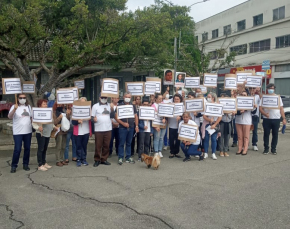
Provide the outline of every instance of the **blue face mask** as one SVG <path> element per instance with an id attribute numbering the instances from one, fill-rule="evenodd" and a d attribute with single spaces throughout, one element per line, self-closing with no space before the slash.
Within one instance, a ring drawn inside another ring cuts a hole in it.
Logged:
<path id="1" fill-rule="evenodd" d="M 268 93 L 271 94 L 275 93 L 274 92 L 274 89 L 268 89 Z"/>

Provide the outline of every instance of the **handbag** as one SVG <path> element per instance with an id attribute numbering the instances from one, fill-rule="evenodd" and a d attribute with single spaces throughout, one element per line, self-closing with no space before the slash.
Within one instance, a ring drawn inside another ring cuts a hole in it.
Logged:
<path id="1" fill-rule="evenodd" d="M 70 121 L 65 117 L 67 116 L 63 116 L 61 122 L 61 129 L 63 132 L 67 132 L 70 128 Z"/>

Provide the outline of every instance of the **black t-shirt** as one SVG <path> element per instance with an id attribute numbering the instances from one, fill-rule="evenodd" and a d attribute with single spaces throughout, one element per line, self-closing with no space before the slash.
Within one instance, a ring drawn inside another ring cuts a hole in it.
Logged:
<path id="1" fill-rule="evenodd" d="M 134 128 L 135 122 L 135 118 L 128 118 L 126 119 L 120 119 L 121 121 L 127 123 L 127 122 L 129 123 L 129 127 L 132 128 Z M 136 106 L 131 104 L 130 102 L 130 104 L 126 104 L 123 102 L 119 104 L 118 105 L 118 106 L 127 105 L 132 105 L 134 110 L 134 114 L 137 114 Z M 125 127 L 121 124 L 120 123 L 119 128 L 127 128 Z"/>

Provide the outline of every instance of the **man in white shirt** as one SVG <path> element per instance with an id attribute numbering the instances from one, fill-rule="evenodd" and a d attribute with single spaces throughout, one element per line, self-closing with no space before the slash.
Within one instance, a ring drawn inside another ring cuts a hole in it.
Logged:
<path id="1" fill-rule="evenodd" d="M 111 118 L 114 118 L 114 112 L 111 108 L 110 104 L 107 103 L 107 97 L 102 97 L 100 93 L 99 97 L 99 101 L 101 102 L 95 104 L 92 108 L 92 122 L 94 123 L 95 139 L 95 150 L 94 161 L 95 159 L 94 167 L 100 166 L 98 165 L 100 164 L 109 165 L 112 164 L 108 162 L 107 159 L 109 155 L 109 149 L 111 138 L 112 125 Z"/>
<path id="2" fill-rule="evenodd" d="M 265 109 L 261 107 L 262 103 L 262 99 L 260 102 L 260 111 L 263 116 L 264 142 L 264 150 L 263 154 L 266 155 L 269 153 L 269 136 L 272 129 L 272 133 L 271 150 L 272 154 L 275 155 L 277 154 L 276 148 L 278 141 L 278 136 L 281 118 L 281 115 L 283 120 L 283 124 L 286 125 L 286 120 L 283 105 L 282 99 L 280 97 L 280 109 Z M 268 94 L 271 95 L 275 95 L 275 85 L 273 84 L 268 84 L 267 86 Z"/>
<path id="3" fill-rule="evenodd" d="M 255 113 L 253 114 L 252 112 L 252 124 L 254 127 L 253 131 L 252 132 L 252 143 L 253 149 L 254 151 L 258 151 L 257 143 L 258 141 L 258 135 L 257 133 L 259 121 L 259 113 L 260 95 L 260 88 L 249 88 L 251 95 L 255 97 L 255 104 L 257 105 L 257 109 Z"/>

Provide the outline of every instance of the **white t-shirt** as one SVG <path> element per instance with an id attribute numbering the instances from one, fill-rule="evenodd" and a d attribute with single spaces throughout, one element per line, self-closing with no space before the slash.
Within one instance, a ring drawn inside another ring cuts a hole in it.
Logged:
<path id="1" fill-rule="evenodd" d="M 280 119 L 281 117 L 280 109 L 270 109 L 264 108 L 264 110 L 263 108 L 264 112 L 269 113 L 269 119 Z M 283 107 L 283 103 L 281 97 L 280 98 L 280 106 Z M 259 105 L 261 106 L 262 104 L 262 100 L 261 100 Z M 263 116 L 264 119 L 268 119 L 267 117 Z"/>
<path id="2" fill-rule="evenodd" d="M 190 117 L 191 115 L 192 121 L 193 121 L 197 124 L 196 125 L 200 126 L 200 118 L 202 117 L 198 117 L 194 116 L 194 113 L 193 115 L 194 112 L 190 112 Z"/>
<path id="3" fill-rule="evenodd" d="M 258 95 L 253 96 L 255 97 L 255 104 L 257 105 L 257 109 L 256 113 L 252 114 L 252 116 L 259 116 L 259 112 L 260 100 L 260 96 Z"/>
<path id="4" fill-rule="evenodd" d="M 252 125 L 252 117 L 251 110 L 249 110 L 245 111 L 243 114 L 239 115 L 236 115 L 235 122 L 236 124 L 247 125 Z"/>
<path id="5" fill-rule="evenodd" d="M 108 131 L 112 130 L 112 124 L 110 116 L 111 110 L 110 106 L 109 104 L 105 104 L 103 105 L 99 103 L 98 103 L 94 105 L 92 109 L 92 115 L 93 117 L 97 117 L 97 122 L 94 123 L 95 132 L 101 132 Z"/>
<path id="6" fill-rule="evenodd" d="M 195 143 L 191 143 L 194 145 L 199 145 L 200 143 L 200 134 L 198 134 L 197 139 Z M 187 124 L 192 125 L 197 125 L 194 121 L 190 120 L 189 120 Z M 182 124 L 185 122 L 182 120 L 179 124 L 178 133 L 180 128 L 181 124 Z"/>
<path id="7" fill-rule="evenodd" d="M 81 123 L 83 124 L 78 124 L 78 135 L 83 135 L 88 134 L 90 133 L 89 126 L 89 121 L 87 120 L 85 120 Z"/>
<path id="8" fill-rule="evenodd" d="M 221 121 L 229 123 L 227 122 L 231 122 L 232 118 L 232 114 L 225 114 L 222 116 L 222 120 Z"/>
<path id="9" fill-rule="evenodd" d="M 18 135 L 32 133 L 32 128 L 31 117 L 32 115 L 30 106 L 21 105 L 20 104 L 14 114 L 13 119 L 13 135 Z M 14 105 L 13 105 L 10 110 L 9 113 L 14 110 Z"/>

